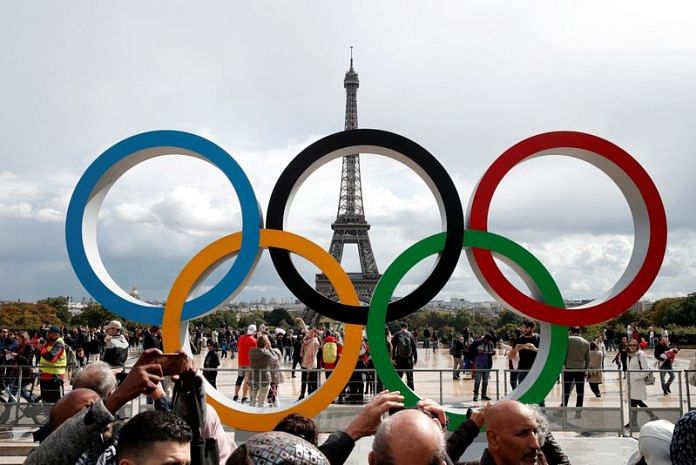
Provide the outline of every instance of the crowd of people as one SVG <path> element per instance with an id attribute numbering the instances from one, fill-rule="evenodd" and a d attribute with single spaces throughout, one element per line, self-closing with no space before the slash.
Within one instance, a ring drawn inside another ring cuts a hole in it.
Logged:
<path id="1" fill-rule="evenodd" d="M 361 461 L 373 465 L 407 465 L 456 464 L 469 465 L 570 464 L 569 458 L 549 430 L 547 421 L 537 408 L 511 400 L 503 400 L 474 411 L 447 437 L 449 419 L 444 409 L 434 401 L 422 400 L 413 408 L 405 408 L 403 396 L 397 392 L 381 391 L 363 408 L 345 429 L 335 431 L 319 446 L 316 423 L 298 414 L 291 414 L 280 420 L 272 431 L 255 434 L 238 447 L 222 429 L 215 409 L 208 404 L 204 413 L 178 408 L 179 400 L 166 397 L 160 383 L 166 374 L 179 376 L 179 380 L 196 376 L 192 360 L 182 353 L 173 355 L 181 360 L 176 373 L 162 363 L 162 353 L 157 349 L 148 349 L 142 353 L 134 366 L 119 384 L 107 362 L 95 362 L 77 375 L 77 386 L 54 405 L 39 446 L 30 452 L 25 461 L 27 465 L 89 464 L 112 465 L 187 465 L 191 464 L 232 465 L 343 465 L 352 453 L 358 439 L 374 435 L 371 449 Z M 660 446 L 640 447 L 631 464 L 671 463 L 675 465 L 694 464 L 696 437 L 696 410 L 688 413 L 669 429 L 669 440 Z M 154 409 L 139 413 L 128 420 L 116 414 L 122 406 L 141 395 L 149 396 L 155 403 Z M 479 459 L 461 461 L 462 456 L 484 427 L 487 445 Z M 651 438 L 650 423 L 644 426 L 646 442 Z M 671 462 L 653 461 L 655 457 L 667 457 Z"/>
<path id="2" fill-rule="evenodd" d="M 477 411 L 445 442 L 441 430 L 428 429 L 432 424 L 447 425 L 443 409 L 431 401 L 401 412 L 403 398 L 397 393 L 385 393 L 373 370 L 367 338 L 363 338 L 356 370 L 337 402 L 364 402 L 365 394 L 372 393 L 372 399 L 345 431 L 337 431 L 319 447 L 312 420 L 293 415 L 280 422 L 276 432 L 256 435 L 238 449 L 223 431 L 214 409 L 208 407 L 198 435 L 189 420 L 190 410 L 177 411 L 163 384 L 166 375 L 194 373 L 193 361 L 180 353 L 181 361 L 173 372 L 161 362 L 162 336 L 160 327 L 126 329 L 115 319 L 102 328 L 44 326 L 30 336 L 27 332 L 0 329 L 0 352 L 6 363 L 0 372 L 1 388 L 28 401 L 53 403 L 49 422 L 35 434 L 43 444 L 30 455 L 26 463 L 126 464 L 161 463 L 163 443 L 172 442 L 171 464 L 189 463 L 191 444 L 199 439 L 216 441 L 217 463 L 264 463 L 259 458 L 271 447 L 299 448 L 317 459 L 311 463 L 343 464 L 359 437 L 375 434 L 373 449 L 367 458 L 369 463 L 456 463 L 485 422 L 489 448 L 477 463 L 569 463 L 550 433 L 544 429 L 545 422 L 540 412 L 512 401 L 501 401 Z M 320 376 L 330 377 L 342 354 L 343 333 L 325 328 L 309 327 L 298 317 L 295 328 L 286 330 L 253 324 L 241 329 L 224 327 L 207 331 L 193 327 L 189 336 L 192 353 L 201 355 L 203 361 L 198 374 L 215 387 L 223 358 L 237 358 L 238 368 L 233 400 L 253 407 L 278 406 L 279 389 L 287 372 L 290 377 L 300 376 L 300 400 L 317 390 Z M 534 322 L 525 320 L 514 335 L 498 335 L 493 331 L 476 336 L 467 328 L 449 341 L 454 383 L 470 374 L 473 381 L 473 400 L 489 401 L 488 384 L 494 358 L 500 349 L 509 365 L 509 381 L 512 388 L 523 382 L 534 361 L 541 341 Z M 613 360 L 626 374 L 631 407 L 642 407 L 654 421 L 661 421 L 645 404 L 649 376 L 643 371 L 658 367 L 663 395 L 670 395 L 674 379 L 673 364 L 679 352 L 666 335 L 649 332 L 646 339 L 634 325 L 628 325 L 626 337 L 622 335 Z M 585 340 L 580 327 L 570 328 L 563 381 L 563 406 L 567 406 L 572 393 L 576 390 L 576 408 L 583 406 L 585 381 L 596 397 L 601 397 L 602 372 L 612 340 L 619 337 L 608 330 L 592 341 Z M 418 361 L 419 346 L 427 350 L 436 347 L 428 327 L 419 335 L 403 322 L 393 334 L 385 327 L 385 341 L 397 372 L 414 389 L 413 371 Z M 143 394 L 156 411 L 143 413 L 126 422 L 117 415 L 122 406 Z M 124 370 L 129 356 L 141 354 L 130 371 Z M 628 427 L 637 428 L 637 410 L 632 408 Z M 401 443 L 413 436 L 424 440 L 427 444 Z M 63 396 L 64 383 L 69 379 L 73 389 Z M 154 450 L 156 461 L 142 459 Z M 380 420 L 385 412 L 395 413 L 384 421 Z M 503 418 L 518 418 L 515 422 L 502 422 Z M 645 354 L 652 347 L 652 359 Z"/>

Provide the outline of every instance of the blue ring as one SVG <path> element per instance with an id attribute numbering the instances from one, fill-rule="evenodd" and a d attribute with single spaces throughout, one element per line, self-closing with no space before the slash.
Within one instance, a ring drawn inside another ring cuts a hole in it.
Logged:
<path id="1" fill-rule="evenodd" d="M 183 149 L 191 155 L 209 162 L 222 171 L 232 184 L 240 201 L 242 224 L 242 241 L 240 250 L 231 268 L 215 286 L 200 296 L 185 303 L 182 314 L 183 319 L 197 318 L 216 308 L 242 287 L 254 268 L 261 253 L 259 246 L 260 230 L 263 224 L 262 213 L 249 179 L 235 160 L 219 146 L 204 138 L 187 132 L 168 130 L 162 130 L 137 134 L 121 141 L 109 148 L 92 163 L 80 178 L 69 203 L 66 219 L 66 242 L 70 262 L 79 280 L 92 297 L 110 311 L 130 320 L 151 324 L 161 324 L 164 311 L 163 307 L 129 301 L 118 295 L 100 279 L 88 259 L 83 236 L 83 226 L 86 208 L 90 199 L 98 192 L 102 192 L 109 187 L 96 190 L 100 182 L 109 182 L 107 176 L 114 167 L 121 163 L 130 163 L 134 166 L 141 161 L 161 155 L 172 153 L 171 149 Z M 140 161 L 127 159 L 138 152 L 158 149 L 158 153 L 144 156 Z M 122 172 L 129 170 L 128 165 Z"/>

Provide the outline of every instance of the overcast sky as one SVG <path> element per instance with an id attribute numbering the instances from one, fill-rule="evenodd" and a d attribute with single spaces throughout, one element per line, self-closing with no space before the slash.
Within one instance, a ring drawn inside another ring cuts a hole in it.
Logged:
<path id="1" fill-rule="evenodd" d="M 67 258 L 64 229 L 67 204 L 78 179 L 93 160 L 108 147 L 133 134 L 156 129 L 179 129 L 209 138 L 233 155 L 251 179 L 263 211 L 280 172 L 299 151 L 319 138 L 343 129 L 345 97 L 343 82 L 352 44 L 360 83 L 358 101 L 359 127 L 392 130 L 421 144 L 440 160 L 454 180 L 465 208 L 479 177 L 506 148 L 534 134 L 555 130 L 581 130 L 608 139 L 631 153 L 654 179 L 666 207 L 669 229 L 668 251 L 660 274 L 645 298 L 682 295 L 695 290 L 696 240 L 694 210 L 696 165 L 696 9 L 691 2 L 535 2 L 136 2 L 2 2 L 0 21 L 0 300 L 33 300 L 52 295 L 86 296 Z M 575 159 L 543 157 L 514 168 L 493 199 L 490 230 L 522 243 L 547 265 L 567 299 L 596 297 L 611 287 L 625 269 L 634 241 L 629 207 L 614 184 L 596 168 Z M 214 166 L 183 156 L 167 156 L 138 165 L 117 182 L 104 201 L 99 222 L 99 247 L 107 270 L 125 290 L 137 285 L 144 299 L 164 299 L 179 270 L 196 251 L 219 237 L 240 229 L 239 205 L 233 189 Z M 365 206 L 374 252 L 381 272 L 406 246 L 441 229 L 436 203 L 425 184 L 404 165 L 375 155 L 361 156 Z M 328 248 L 338 200 L 341 161 L 335 160 L 312 175 L 295 197 L 287 227 Z M 290 297 L 265 253 L 253 277 L 239 298 Z M 439 297 L 490 300 L 462 255 L 456 273 Z M 403 293 L 419 284 L 433 261 L 411 271 L 396 292 Z M 359 267 L 355 248 L 345 251 L 344 267 L 355 272 Z M 307 279 L 313 282 L 314 268 L 299 264 Z"/>

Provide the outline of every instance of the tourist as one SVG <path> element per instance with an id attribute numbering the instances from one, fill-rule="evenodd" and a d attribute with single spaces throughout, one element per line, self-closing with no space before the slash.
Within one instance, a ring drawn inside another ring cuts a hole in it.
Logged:
<path id="1" fill-rule="evenodd" d="M 479 389 L 480 387 L 481 399 L 485 401 L 491 400 L 487 395 L 487 391 L 488 383 L 492 366 L 492 357 L 495 353 L 493 342 L 490 335 L 486 334 L 481 338 L 475 341 L 471 344 L 476 353 L 474 360 L 476 369 L 474 386 L 473 401 L 478 401 Z"/>
<path id="2" fill-rule="evenodd" d="M 640 429 L 638 445 L 638 449 L 628 460 L 627 465 L 671 465 L 672 461 L 670 458 L 670 445 L 672 441 L 673 433 L 675 425 L 665 420 L 659 420 L 646 423 Z"/>
<path id="3" fill-rule="evenodd" d="M 250 389 L 250 406 L 255 407 L 263 407 L 269 391 L 271 382 L 270 369 L 272 358 L 277 358 L 277 356 L 271 349 L 271 344 L 267 335 L 263 334 L 257 338 L 257 347 L 251 348 L 249 352 L 249 362 L 250 376 L 248 381 Z"/>
<path id="4" fill-rule="evenodd" d="M 583 407 L 584 395 L 584 387 L 586 372 L 589 367 L 590 361 L 590 343 L 580 335 L 581 331 L 579 327 L 575 326 L 570 328 L 570 335 L 568 339 L 568 348 L 566 353 L 565 368 L 563 375 L 563 401 L 562 406 L 567 408 L 569 398 L 575 386 L 577 390 L 575 417 L 579 417 L 581 412 L 578 408 Z"/>
<path id="5" fill-rule="evenodd" d="M 446 448 L 448 457 L 455 463 L 474 441 L 479 434 L 483 425 L 486 423 L 488 410 L 491 408 L 491 404 L 486 404 L 485 406 L 473 412 L 468 420 L 460 425 L 450 436 L 447 441 Z M 537 410 L 533 410 L 536 417 L 537 429 L 536 435 L 540 446 L 540 450 L 537 463 L 549 465 L 570 465 L 569 459 L 548 428 L 548 423 L 545 417 Z M 475 465 L 483 464 L 483 461 L 476 460 L 472 462 L 464 462 L 467 464 Z M 518 463 L 513 461 L 515 465 Z"/>
<path id="6" fill-rule="evenodd" d="M 407 380 L 407 384 L 410 389 L 414 390 L 413 368 L 417 363 L 417 346 L 413 337 L 408 331 L 408 325 L 403 321 L 400 326 L 400 331 L 396 332 L 392 338 L 392 343 L 393 349 L 392 356 L 398 376 L 402 378 L 405 372 Z"/>
<path id="7" fill-rule="evenodd" d="M 598 385 L 603 383 L 603 376 L 602 367 L 604 355 L 600 349 L 596 342 L 590 342 L 590 358 L 587 379 L 589 385 L 596 398 L 601 398 L 601 393 Z"/>
<path id="8" fill-rule="evenodd" d="M 329 459 L 314 445 L 299 436 L 280 431 L 273 431 L 256 434 L 250 437 L 244 444 L 237 448 L 227 461 L 226 465 L 325 465 L 330 465 Z"/>
<path id="9" fill-rule="evenodd" d="M 327 381 L 336 366 L 342 350 L 342 345 L 340 345 L 337 337 L 332 334 L 328 329 L 324 334 L 323 344 L 321 352 L 322 363 Z"/>
<path id="10" fill-rule="evenodd" d="M 105 328 L 106 336 L 104 339 L 105 346 L 102 360 L 104 361 L 113 367 L 125 367 L 125 363 L 128 357 L 128 352 L 129 344 L 127 339 L 123 333 L 123 328 L 121 322 L 117 320 L 110 321 Z"/>
<path id="11" fill-rule="evenodd" d="M 139 359 L 118 387 L 106 398 L 97 400 L 87 409 L 71 417 L 63 423 L 41 443 L 41 446 L 35 449 L 28 455 L 25 465 L 55 465 L 74 464 L 82 454 L 94 447 L 104 447 L 102 434 L 108 426 L 116 420 L 115 414 L 121 407 L 142 394 L 149 394 L 155 391 L 162 377 L 162 367 L 158 364 L 149 363 L 153 358 L 162 355 L 160 351 L 151 350 L 142 354 Z M 190 362 L 185 366 L 184 370 L 190 370 L 192 366 Z"/>
<path id="12" fill-rule="evenodd" d="M 633 373 L 629 373 L 628 380 L 630 392 L 630 405 L 631 409 L 630 416 L 630 421 L 624 428 L 630 428 L 637 429 L 638 425 L 637 420 L 638 413 L 637 408 L 639 407 L 647 409 L 645 402 L 647 399 L 647 389 L 645 381 L 647 373 L 642 371 L 650 368 L 649 364 L 642 350 L 640 350 L 638 341 L 634 340 L 628 341 L 628 358 L 627 369 Z M 645 412 L 650 416 L 651 420 L 657 420 L 658 418 L 650 409 Z"/>
<path id="13" fill-rule="evenodd" d="M 288 433 L 300 437 L 314 445 L 318 445 L 318 430 L 314 421 L 297 413 L 292 413 L 283 418 L 273 429 L 273 431 L 279 431 Z"/>
<path id="14" fill-rule="evenodd" d="M 306 333 L 303 329 L 299 329 L 297 336 L 293 336 L 293 351 L 292 366 L 291 377 L 294 378 L 296 377 L 295 372 L 296 368 L 299 364 L 300 368 L 302 359 L 301 354 L 301 349 L 303 340 Z"/>
<path id="15" fill-rule="evenodd" d="M 518 371 L 517 382 L 522 383 L 530 370 L 535 360 L 540 341 L 540 335 L 534 332 L 535 326 L 535 322 L 528 320 L 524 320 L 520 329 L 521 335 L 514 341 L 513 348 L 513 353 L 519 353 Z"/>
<path id="16" fill-rule="evenodd" d="M 217 354 L 217 344 L 210 339 L 207 343 L 208 351 L 204 360 L 203 368 L 206 368 L 203 371 L 203 375 L 208 382 L 210 383 L 212 387 L 216 388 L 216 381 L 218 373 L 218 368 L 221 364 L 220 359 Z"/>
<path id="17" fill-rule="evenodd" d="M 305 391 L 310 396 L 317 388 L 317 358 L 320 346 L 319 340 L 317 336 L 317 330 L 313 328 L 308 329 L 301 318 L 296 319 L 301 323 L 306 334 L 302 340 L 302 344 L 300 349 L 301 363 L 301 386 L 298 401 L 302 400 L 305 396 Z"/>
<path id="18" fill-rule="evenodd" d="M 16 399 L 18 394 L 28 402 L 36 402 L 37 400 L 31 391 L 34 380 L 34 374 L 32 370 L 32 364 L 34 356 L 34 349 L 26 331 L 20 331 L 17 338 L 18 344 L 15 350 L 7 353 L 6 357 L 12 364 L 12 380 L 10 383 L 10 392 Z"/>
<path id="19" fill-rule="evenodd" d="M 270 365 L 270 379 L 271 377 L 270 387 L 268 395 L 268 401 L 271 406 L 278 407 L 279 403 L 279 386 L 285 382 L 284 374 L 281 370 L 281 364 L 283 360 L 283 353 L 281 349 L 282 345 L 279 347 L 271 348 L 275 355 L 271 360 Z"/>
<path id="20" fill-rule="evenodd" d="M 161 327 L 157 325 L 152 325 L 147 332 L 146 331 L 143 337 L 143 350 L 155 348 L 162 350 L 162 336 Z"/>
<path id="21" fill-rule="evenodd" d="M 424 329 L 423 334 L 423 348 L 426 349 L 430 348 L 430 341 L 431 333 L 427 325 Z"/>
<path id="22" fill-rule="evenodd" d="M 161 464 L 182 465 L 189 465 L 191 458 L 190 444 L 192 437 L 191 428 L 186 421 L 171 413 L 157 410 L 142 412 L 130 419 L 121 430 L 117 444 L 117 465 L 157 465 Z"/>
<path id="23" fill-rule="evenodd" d="M 294 333 L 293 329 L 289 329 L 283 336 L 282 341 L 282 345 L 284 353 L 283 363 L 288 364 L 292 363 L 294 350 L 293 343 Z"/>
<path id="24" fill-rule="evenodd" d="M 112 369 L 106 362 L 100 361 L 96 361 L 87 365 L 73 378 L 72 383 L 73 389 L 77 389 L 84 388 L 89 389 L 95 392 L 103 399 L 109 396 L 116 389 L 117 381 Z"/>
<path id="25" fill-rule="evenodd" d="M 662 337 L 661 336 L 655 348 L 654 355 L 655 359 L 657 359 L 659 365 L 661 385 L 664 396 L 671 394 L 671 385 L 675 378 L 675 375 L 673 371 L 673 364 L 679 349 L 676 348 L 670 349 L 666 338 Z"/>
<path id="26" fill-rule="evenodd" d="M 406 465 L 435 464 L 442 465 L 446 464 L 446 456 L 445 443 L 442 426 L 437 420 L 432 418 L 427 412 L 419 409 L 404 409 L 392 415 L 381 423 L 373 439 L 372 448 L 368 456 L 368 465 Z"/>
<path id="27" fill-rule="evenodd" d="M 683 415 L 675 424 L 670 447 L 670 454 L 672 465 L 694 465 L 696 461 L 696 410 L 691 410 Z"/>
<path id="28" fill-rule="evenodd" d="M 238 343 L 238 349 L 239 353 L 238 362 L 238 375 L 236 380 L 233 400 L 236 401 L 239 399 L 239 393 L 241 387 L 242 389 L 242 396 L 241 403 L 245 403 L 248 399 L 247 397 L 249 388 L 248 384 L 249 372 L 249 353 L 252 348 L 257 346 L 257 341 L 254 336 L 257 329 L 255 324 L 250 324 L 247 328 L 246 334 L 240 337 Z"/>
<path id="29" fill-rule="evenodd" d="M 462 335 L 453 341 L 452 347 L 450 349 L 450 354 L 453 358 L 453 370 L 452 374 L 454 380 L 460 380 L 460 373 L 462 373 L 463 363 L 463 358 L 465 350 L 464 340 L 464 336 Z"/>

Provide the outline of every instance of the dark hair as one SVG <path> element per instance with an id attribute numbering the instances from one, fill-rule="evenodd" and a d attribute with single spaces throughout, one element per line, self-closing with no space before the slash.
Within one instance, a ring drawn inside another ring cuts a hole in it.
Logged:
<path id="1" fill-rule="evenodd" d="M 570 328 L 570 332 L 573 334 L 580 334 L 581 332 L 581 328 L 578 326 L 574 326 Z"/>
<path id="2" fill-rule="evenodd" d="M 526 319 L 522 322 L 523 326 L 534 329 L 535 328 L 535 324 L 533 321 Z"/>
<path id="3" fill-rule="evenodd" d="M 408 326 L 409 325 L 405 322 L 402 322 L 400 325 L 401 328 L 407 328 Z"/>
<path id="4" fill-rule="evenodd" d="M 273 431 L 277 431 L 286 432 L 302 438 L 315 445 L 318 443 L 318 433 L 316 425 L 313 420 L 310 419 L 299 414 L 294 413 L 286 416 L 274 427 Z"/>
<path id="5" fill-rule="evenodd" d="M 595 342 L 590 342 L 590 350 L 596 350 L 598 346 L 597 345 Z"/>
<path id="6" fill-rule="evenodd" d="M 192 438 L 191 428 L 186 422 L 174 414 L 163 411 L 146 411 L 135 416 L 126 423 L 121 430 L 117 446 L 117 460 L 119 461 L 125 458 L 138 459 L 145 456 L 153 443 L 166 442 L 189 443 Z"/>

